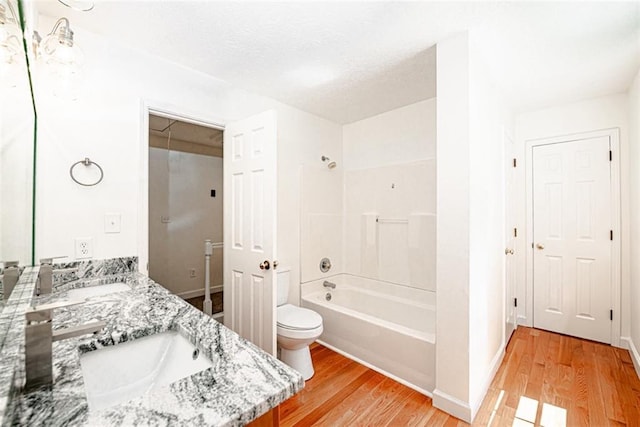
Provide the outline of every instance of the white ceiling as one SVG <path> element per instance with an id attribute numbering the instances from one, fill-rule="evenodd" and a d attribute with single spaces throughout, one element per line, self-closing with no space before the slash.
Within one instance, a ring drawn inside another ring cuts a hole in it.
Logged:
<path id="1" fill-rule="evenodd" d="M 150 114 L 149 117 L 149 130 L 154 135 L 175 140 L 179 140 L 207 146 L 216 147 L 222 149 L 223 145 L 223 133 L 220 129 L 202 126 L 173 119 L 171 119 Z"/>
<path id="2" fill-rule="evenodd" d="M 143 50 L 339 123 L 348 123 L 435 96 L 435 43 L 461 31 L 469 30 L 479 42 L 488 70 L 516 111 L 523 111 L 627 90 L 640 65 L 640 2 L 296 2 L 292 3 L 181 1 L 97 1 L 91 12 L 75 12 L 52 0 L 40 1 L 36 5 L 42 13 L 55 17 L 67 16 L 72 24 L 98 33 L 134 48 Z M 76 41 L 80 46 L 83 40 L 77 35 Z"/>

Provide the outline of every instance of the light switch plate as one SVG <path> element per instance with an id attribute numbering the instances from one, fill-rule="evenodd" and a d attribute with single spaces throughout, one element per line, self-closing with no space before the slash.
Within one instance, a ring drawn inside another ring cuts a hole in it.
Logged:
<path id="1" fill-rule="evenodd" d="M 104 233 L 120 233 L 121 229 L 121 214 L 117 213 L 106 213 L 104 220 Z"/>

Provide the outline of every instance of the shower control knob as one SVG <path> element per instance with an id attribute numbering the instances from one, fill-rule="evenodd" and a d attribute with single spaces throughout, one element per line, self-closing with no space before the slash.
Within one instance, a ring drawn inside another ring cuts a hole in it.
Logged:
<path id="1" fill-rule="evenodd" d="M 320 262 L 319 267 L 321 271 L 321 272 L 325 273 L 329 271 L 331 267 L 331 261 L 327 258 L 323 258 Z"/>
<path id="2" fill-rule="evenodd" d="M 259 266 L 261 270 L 269 270 L 271 265 L 270 266 L 270 262 L 268 260 L 264 260 Z"/>

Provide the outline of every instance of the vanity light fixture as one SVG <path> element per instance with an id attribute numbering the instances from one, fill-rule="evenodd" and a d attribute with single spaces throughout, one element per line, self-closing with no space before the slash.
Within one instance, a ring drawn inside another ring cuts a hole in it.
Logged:
<path id="1" fill-rule="evenodd" d="M 45 63 L 56 68 L 60 74 L 74 73 L 82 66 L 83 56 L 81 49 L 74 43 L 74 33 L 70 26 L 68 18 L 63 17 L 58 20 L 49 34 L 43 40 L 36 31 L 34 34 L 34 42 L 36 46 L 37 55 L 43 59 Z"/>
<path id="2" fill-rule="evenodd" d="M 8 2 L 5 4 L 0 3 L 0 67 L 4 68 L 5 64 L 11 64 L 17 60 L 17 54 L 21 51 L 20 40 L 17 35 L 13 34 L 12 33 L 9 28 L 9 20 L 7 14 L 7 6 L 12 16 L 14 22 L 17 22 L 14 12 L 10 3 Z"/>

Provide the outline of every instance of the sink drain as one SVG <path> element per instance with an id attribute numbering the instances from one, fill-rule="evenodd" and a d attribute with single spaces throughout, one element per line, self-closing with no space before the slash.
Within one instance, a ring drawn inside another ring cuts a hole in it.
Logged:
<path id="1" fill-rule="evenodd" d="M 192 359 L 195 360 L 199 357 L 200 350 L 198 349 L 194 349 L 192 355 Z"/>
<path id="2" fill-rule="evenodd" d="M 328 301 L 330 301 L 332 298 L 331 294 L 329 292 L 325 295 L 325 299 Z"/>

